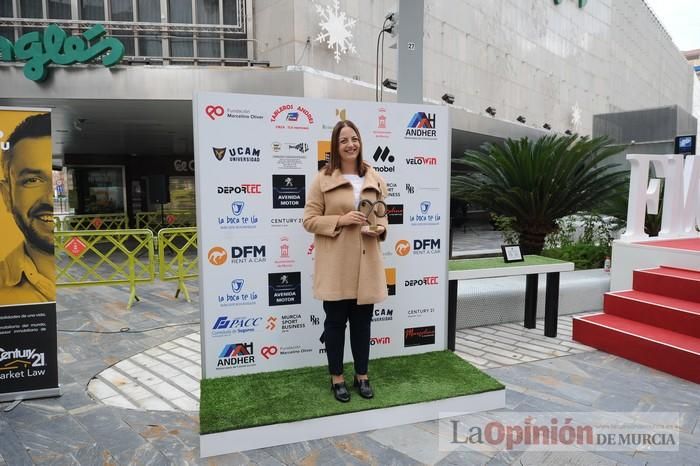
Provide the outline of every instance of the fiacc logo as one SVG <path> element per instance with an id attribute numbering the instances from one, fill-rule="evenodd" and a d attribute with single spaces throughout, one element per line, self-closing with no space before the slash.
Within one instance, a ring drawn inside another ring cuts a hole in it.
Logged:
<path id="1" fill-rule="evenodd" d="M 406 129 L 405 138 L 418 139 L 436 139 L 436 115 L 423 112 L 416 112 L 409 122 Z"/>
<path id="2" fill-rule="evenodd" d="M 207 256 L 209 261 L 212 265 L 218 266 L 224 264 L 227 259 L 227 253 L 222 247 L 216 246 L 210 249 Z"/>
<path id="3" fill-rule="evenodd" d="M 205 108 L 205 113 L 211 120 L 215 120 L 223 116 L 225 112 L 223 106 L 219 105 L 207 105 Z"/>

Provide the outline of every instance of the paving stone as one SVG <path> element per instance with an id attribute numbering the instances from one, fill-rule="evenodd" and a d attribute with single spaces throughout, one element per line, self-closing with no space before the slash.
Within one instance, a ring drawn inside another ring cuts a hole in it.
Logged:
<path id="1" fill-rule="evenodd" d="M 137 409 L 140 407 L 139 403 L 135 401 L 133 402 L 121 395 L 117 395 L 100 400 L 103 403 L 107 405 L 121 408 L 130 409 Z"/>
<path id="2" fill-rule="evenodd" d="M 478 452 L 472 451 L 461 451 L 460 450 L 451 452 L 436 464 L 436 466 L 454 466 L 477 465 L 483 465 L 487 463 L 489 459 L 489 457 Z"/>
<path id="3" fill-rule="evenodd" d="M 153 396 L 154 397 L 147 398 L 139 401 L 139 404 L 143 409 L 159 411 L 168 410 L 172 410 L 174 407 L 160 398 Z"/>
<path id="4" fill-rule="evenodd" d="M 555 466 L 563 464 L 575 466 L 614 466 L 618 464 L 616 461 L 603 457 L 597 455 L 593 453 L 583 451 L 579 452 L 549 452 L 524 452 L 519 458 L 519 464 L 523 466 Z"/>
<path id="5" fill-rule="evenodd" d="M 11 427 L 9 423 L 0 418 L 0 465 L 23 466 L 32 465 L 33 463 L 31 458 L 25 449 L 22 442 L 15 432 Z"/>
<path id="6" fill-rule="evenodd" d="M 16 427 L 14 429 L 19 440 L 27 450 L 33 461 L 39 463 L 44 461 L 45 457 L 52 457 L 58 455 L 68 455 L 81 449 L 95 444 L 95 438 L 69 414 L 64 414 L 28 426 Z"/>
<path id="7" fill-rule="evenodd" d="M 266 448 L 261 450 L 268 454 L 283 464 L 294 464 L 302 462 L 315 452 L 333 445 L 330 439 L 320 439 L 318 440 L 305 441 L 286 445 L 282 445 Z"/>
<path id="8" fill-rule="evenodd" d="M 398 451 L 416 460 L 425 464 L 435 464 L 444 458 L 448 452 L 444 452 L 438 451 L 438 441 L 436 437 L 423 430 L 411 425 L 404 425 L 390 428 L 373 431 L 367 434 L 371 438 L 379 443 Z"/>

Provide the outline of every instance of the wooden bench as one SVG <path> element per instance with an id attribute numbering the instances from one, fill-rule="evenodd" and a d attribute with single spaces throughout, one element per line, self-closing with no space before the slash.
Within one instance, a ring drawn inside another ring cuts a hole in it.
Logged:
<path id="1" fill-rule="evenodd" d="M 448 349 L 455 350 L 457 294 L 459 280 L 502 277 L 522 275 L 526 275 L 526 284 L 524 314 L 524 327 L 529 329 L 536 328 L 537 295 L 538 291 L 538 275 L 546 272 L 545 317 L 544 335 L 548 337 L 556 337 L 557 329 L 560 272 L 573 271 L 575 267 L 573 263 L 535 255 L 526 255 L 523 262 L 505 263 L 502 257 L 449 260 L 448 265 L 449 277 L 448 300 Z"/>

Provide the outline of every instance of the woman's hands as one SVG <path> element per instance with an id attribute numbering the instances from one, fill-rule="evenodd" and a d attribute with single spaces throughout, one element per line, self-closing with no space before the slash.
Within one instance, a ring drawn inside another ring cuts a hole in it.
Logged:
<path id="1" fill-rule="evenodd" d="M 380 225 L 376 225 L 376 229 L 371 229 L 369 225 L 366 225 L 361 228 L 361 233 L 365 235 L 373 237 L 377 237 L 383 234 L 385 230 L 384 226 Z"/>
<path id="2" fill-rule="evenodd" d="M 339 226 L 358 225 L 363 225 L 367 223 L 367 219 L 365 215 L 358 211 L 351 211 L 339 217 L 338 224 Z"/>

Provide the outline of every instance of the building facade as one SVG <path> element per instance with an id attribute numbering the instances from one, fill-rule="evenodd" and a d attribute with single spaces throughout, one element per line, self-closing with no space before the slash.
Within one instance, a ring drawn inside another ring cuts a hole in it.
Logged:
<path id="1" fill-rule="evenodd" d="M 193 203 L 193 147 L 191 102 L 194 91 L 213 91 L 345 99 L 375 100 L 377 76 L 402 81 L 398 73 L 398 48 L 411 46 L 402 42 L 400 1 L 392 0 L 7 0 L 0 3 L 0 35 L 16 46 L 22 36 L 33 31 L 43 33 L 49 24 L 56 24 L 70 35 L 84 34 L 97 24 L 124 45 L 124 57 L 111 68 L 94 62 L 49 66 L 46 80 L 38 82 L 25 78 L 25 62 L 0 47 L 0 106 L 51 107 L 54 132 L 54 165 L 67 179 L 66 208 L 81 213 L 135 212 L 159 208 L 146 195 L 157 176 L 166 175 L 172 196 L 167 208 L 189 208 Z M 694 71 L 642 0 L 492 0 L 424 0 L 422 66 L 424 102 L 445 104 L 440 98 L 447 93 L 455 98 L 450 108 L 453 157 L 486 141 L 559 132 L 593 133 L 593 116 L 670 106 L 692 113 Z M 398 35 L 383 34 L 383 44 L 378 38 L 389 14 L 398 12 Z M 339 53 L 319 38 L 330 32 L 343 39 L 334 45 L 347 46 L 348 53 Z M 396 101 L 396 92 L 382 87 L 382 99 Z"/>

